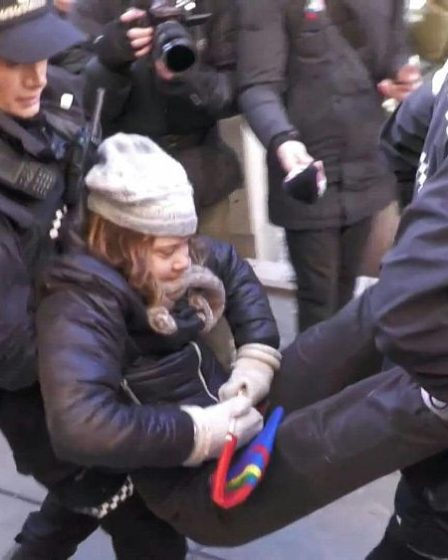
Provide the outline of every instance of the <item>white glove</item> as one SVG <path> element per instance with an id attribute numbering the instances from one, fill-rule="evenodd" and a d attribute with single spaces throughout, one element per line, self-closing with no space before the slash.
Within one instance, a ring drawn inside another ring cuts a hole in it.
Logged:
<path id="1" fill-rule="evenodd" d="M 245 445 L 263 429 L 263 418 L 259 412 L 251 406 L 250 400 L 243 396 L 238 396 L 223 403 L 216 404 L 206 408 L 187 405 L 180 407 L 190 415 L 194 423 L 195 429 L 194 444 L 192 452 L 183 465 L 191 467 L 198 466 L 207 460 L 219 457 L 226 440 L 226 436 L 230 428 L 238 440 L 238 447 Z"/>
<path id="2" fill-rule="evenodd" d="M 237 352 L 237 358 L 235 362 L 233 370 L 229 379 L 219 390 L 219 397 L 221 401 L 225 401 L 239 394 L 242 394 L 249 398 L 252 405 L 258 404 L 269 392 L 274 373 L 280 366 L 281 355 L 279 351 L 267 345 L 254 343 L 241 346 Z"/>

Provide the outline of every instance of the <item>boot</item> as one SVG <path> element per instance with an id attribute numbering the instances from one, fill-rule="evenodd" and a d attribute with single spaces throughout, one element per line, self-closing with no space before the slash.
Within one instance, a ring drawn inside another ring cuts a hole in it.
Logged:
<path id="1" fill-rule="evenodd" d="M 66 560 L 73 556 L 78 546 L 98 528 L 98 520 L 91 517 L 73 512 L 64 507 L 59 501 L 48 493 L 39 511 L 31 513 L 26 520 L 20 533 L 16 538 L 17 545 L 11 549 L 3 560 Z"/>
<path id="2" fill-rule="evenodd" d="M 369 554 L 365 560 L 423 560 L 426 558 L 416 553 L 404 544 L 396 540 L 387 533 L 380 542 Z"/>

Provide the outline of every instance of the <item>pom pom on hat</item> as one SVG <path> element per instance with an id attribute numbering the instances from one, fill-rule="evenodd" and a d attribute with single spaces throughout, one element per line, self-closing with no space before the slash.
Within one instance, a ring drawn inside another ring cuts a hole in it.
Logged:
<path id="1" fill-rule="evenodd" d="M 139 135 L 119 133 L 102 142 L 98 150 L 99 161 L 86 176 L 86 183 L 89 189 L 87 204 L 89 209 L 117 225 L 144 234 L 158 236 L 187 236 L 196 233 L 197 219 L 194 203 L 192 186 L 182 165 L 166 153 L 155 143 L 148 138 Z"/>

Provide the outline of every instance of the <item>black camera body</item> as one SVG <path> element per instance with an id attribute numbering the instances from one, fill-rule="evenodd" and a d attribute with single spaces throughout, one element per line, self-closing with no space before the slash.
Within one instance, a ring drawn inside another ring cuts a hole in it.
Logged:
<path id="1" fill-rule="evenodd" d="M 162 60 L 167 68 L 175 74 L 186 71 L 194 65 L 197 59 L 197 51 L 195 42 L 188 28 L 206 23 L 211 14 L 193 14 L 192 12 L 196 6 L 196 2 L 192 0 L 152 0 L 147 11 L 150 25 L 154 27 L 155 31 L 153 42 L 153 49 L 152 53 L 155 60 Z"/>

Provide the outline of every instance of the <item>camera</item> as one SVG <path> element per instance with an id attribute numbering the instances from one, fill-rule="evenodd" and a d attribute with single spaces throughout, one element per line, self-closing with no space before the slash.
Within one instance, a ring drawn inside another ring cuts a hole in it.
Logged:
<path id="1" fill-rule="evenodd" d="M 195 42 L 188 28 L 206 23 L 211 14 L 192 14 L 196 7 L 196 2 L 192 0 L 152 0 L 147 11 L 150 25 L 154 27 L 155 31 L 153 43 L 153 56 L 155 60 L 162 60 L 167 68 L 174 73 L 181 73 L 193 66 L 197 59 L 197 51 Z"/>

